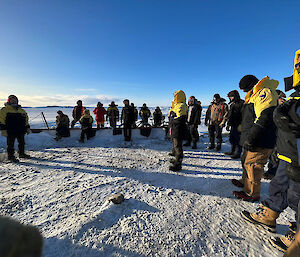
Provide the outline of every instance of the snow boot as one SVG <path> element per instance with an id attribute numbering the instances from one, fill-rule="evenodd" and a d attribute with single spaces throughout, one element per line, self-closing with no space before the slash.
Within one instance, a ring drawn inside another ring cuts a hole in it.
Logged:
<path id="1" fill-rule="evenodd" d="M 237 187 L 242 188 L 244 187 L 244 185 L 241 181 L 243 180 L 232 179 L 231 181 L 233 185 Z"/>
<path id="2" fill-rule="evenodd" d="M 31 156 L 25 153 L 19 153 L 19 158 L 28 159 L 32 158 L 31 157 Z"/>
<path id="3" fill-rule="evenodd" d="M 8 161 L 14 163 L 19 163 L 20 162 L 14 155 L 12 156 L 8 156 Z"/>
<path id="4" fill-rule="evenodd" d="M 276 231 L 276 219 L 278 218 L 279 214 L 279 213 L 274 211 L 267 207 L 261 204 L 261 206 L 257 209 L 256 213 L 250 213 L 247 211 L 243 211 L 241 212 L 241 216 L 247 221 L 260 226 L 269 231 L 275 233 Z"/>
<path id="5" fill-rule="evenodd" d="M 243 191 L 233 191 L 233 195 L 238 199 L 240 199 L 244 201 L 253 202 L 259 201 L 260 199 L 260 197 L 256 197 L 250 196 Z"/>
<path id="6" fill-rule="evenodd" d="M 211 150 L 215 148 L 215 144 L 213 144 L 211 143 L 208 148 L 209 149 Z"/>
<path id="7" fill-rule="evenodd" d="M 184 144 L 182 145 L 184 146 L 191 146 L 191 142 L 189 141 L 188 141 Z"/>
<path id="8" fill-rule="evenodd" d="M 292 243 L 294 241 L 295 237 L 295 233 L 291 231 L 288 231 L 284 236 L 272 238 L 269 241 L 274 247 L 283 252 L 285 252 Z"/>
<path id="9" fill-rule="evenodd" d="M 174 158 L 175 154 L 173 151 L 167 154 L 170 156 L 173 156 Z"/>
<path id="10" fill-rule="evenodd" d="M 180 171 L 182 169 L 181 162 L 175 159 L 174 161 L 171 161 L 172 165 L 170 167 L 169 165 L 169 170 L 174 171 Z"/>
<path id="11" fill-rule="evenodd" d="M 234 152 L 231 156 L 232 159 L 239 159 L 241 157 L 242 147 L 241 146 L 237 146 L 235 151 Z"/>

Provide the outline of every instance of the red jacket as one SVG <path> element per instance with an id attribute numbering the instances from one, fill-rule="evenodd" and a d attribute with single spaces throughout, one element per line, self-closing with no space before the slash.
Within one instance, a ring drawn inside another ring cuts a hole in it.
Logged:
<path id="1" fill-rule="evenodd" d="M 104 107 L 97 107 L 93 110 L 93 114 L 94 113 L 96 117 L 95 118 L 96 122 L 103 122 L 105 121 L 104 116 L 106 113 L 107 115 L 107 112 Z"/>

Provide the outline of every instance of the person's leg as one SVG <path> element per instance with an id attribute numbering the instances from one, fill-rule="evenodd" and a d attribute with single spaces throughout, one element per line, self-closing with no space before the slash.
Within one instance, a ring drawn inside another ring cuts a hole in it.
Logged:
<path id="1" fill-rule="evenodd" d="M 21 155 L 25 154 L 25 139 L 24 134 L 21 134 L 17 136 L 18 146 L 18 154 Z"/>
<path id="2" fill-rule="evenodd" d="M 174 161 L 172 166 L 170 166 L 170 170 L 174 171 L 178 171 L 181 170 L 181 165 L 183 157 L 182 140 L 183 139 L 173 138 L 173 147 L 175 154 L 175 161 Z"/>
<path id="3" fill-rule="evenodd" d="M 16 137 L 17 136 L 11 135 L 8 134 L 7 139 L 7 149 L 8 159 L 12 159 L 15 158 L 14 155 L 14 145 Z"/>
<path id="4" fill-rule="evenodd" d="M 217 144 L 216 150 L 218 151 L 221 150 L 222 140 L 222 127 L 221 127 L 217 125 L 215 125 L 216 134 Z"/>
<path id="5" fill-rule="evenodd" d="M 197 149 L 197 143 L 199 140 L 198 125 L 193 125 L 192 127 L 192 131 L 191 136 L 192 134 L 192 140 L 193 144 L 192 149 Z"/>
<path id="6" fill-rule="evenodd" d="M 215 147 L 215 126 L 213 125 L 209 125 L 208 128 L 209 136 L 210 146 L 207 148 L 211 149 L 214 149 Z"/>
<path id="7" fill-rule="evenodd" d="M 188 129 L 186 131 L 186 140 L 187 142 L 182 146 L 189 146 L 191 145 L 192 137 L 191 132 L 192 134 L 192 126 L 188 124 L 187 127 L 188 125 Z"/>
<path id="8" fill-rule="evenodd" d="M 81 130 L 80 141 L 79 139 L 80 142 L 84 142 L 85 132 L 85 130 L 83 129 Z"/>
<path id="9" fill-rule="evenodd" d="M 248 195 L 254 197 L 260 197 L 260 192 L 261 180 L 264 170 L 264 166 L 266 163 L 272 151 L 272 149 L 263 149 L 259 148 L 256 152 L 252 152 L 248 151 L 244 164 L 244 166 L 247 172 L 247 176 L 245 180 L 244 181 L 244 186 L 243 191 Z"/>

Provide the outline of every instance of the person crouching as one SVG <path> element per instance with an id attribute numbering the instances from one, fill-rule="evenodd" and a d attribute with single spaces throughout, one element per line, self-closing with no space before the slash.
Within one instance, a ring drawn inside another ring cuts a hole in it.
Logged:
<path id="1" fill-rule="evenodd" d="M 56 128 L 56 135 L 55 140 L 59 140 L 63 137 L 69 137 L 70 135 L 69 123 L 70 123 L 69 117 L 66 115 L 60 110 L 58 112 L 57 110 L 56 123 L 57 127 Z"/>
<path id="2" fill-rule="evenodd" d="M 84 115 L 80 118 L 81 130 L 81 134 L 79 142 L 84 143 L 84 140 L 86 134 L 87 140 L 92 137 L 92 130 L 93 118 L 90 114 L 90 112 L 87 108 L 84 112 Z"/>
<path id="3" fill-rule="evenodd" d="M 8 160 L 12 162 L 20 162 L 16 158 L 14 154 L 14 145 L 16 138 L 18 141 L 18 150 L 19 158 L 30 158 L 30 156 L 25 153 L 25 133 L 30 134 L 30 127 L 28 121 L 28 116 L 25 110 L 21 108 L 21 107 L 18 103 L 18 98 L 14 95 L 10 95 L 8 98 L 7 103 L 3 104 L 6 105 L 0 111 L 0 126 L 2 135 L 7 137 L 7 148 Z"/>

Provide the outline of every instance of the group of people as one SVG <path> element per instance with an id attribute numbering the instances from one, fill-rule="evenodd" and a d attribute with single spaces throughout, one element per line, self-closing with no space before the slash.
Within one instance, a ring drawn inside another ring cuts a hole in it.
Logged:
<path id="1" fill-rule="evenodd" d="M 286 101 L 285 94 L 277 89 L 279 82 L 268 77 L 259 79 L 253 75 L 246 75 L 239 81 L 239 88 L 246 93 L 245 101 L 241 100 L 238 90 L 228 92 L 229 104 L 219 94 L 215 94 L 205 116 L 205 124 L 208 128 L 209 136 L 209 144 L 208 149 L 220 151 L 222 143 L 222 130 L 225 126 L 230 134 L 231 151 L 226 153 L 234 159 L 240 158 L 242 151 L 241 163 L 243 171 L 241 179 L 232 179 L 232 184 L 242 190 L 232 192 L 235 198 L 246 201 L 255 202 L 260 200 L 261 180 L 264 173 L 264 167 L 268 161 L 271 165 L 273 177 L 269 186 L 269 196 L 261 202 L 260 208 L 255 212 L 242 211 L 241 216 L 247 221 L 273 232 L 276 232 L 276 221 L 282 211 L 289 207 L 295 212 L 295 220 L 290 223 L 289 230 L 285 236 L 270 239 L 271 243 L 279 249 L 287 252 L 286 256 L 300 256 L 300 231 L 297 232 L 300 206 L 300 148 L 300 91 L 300 49 L 295 53 L 293 76 L 284 79 L 286 91 L 295 90 Z M 173 147 L 170 155 L 176 158 L 171 160 L 170 170 L 179 172 L 182 168 L 183 154 L 183 140 L 186 140 L 185 146 L 191 146 L 196 149 L 199 138 L 198 127 L 201 123 L 202 104 L 194 96 L 190 96 L 186 105 L 186 94 L 181 90 L 174 92 L 174 98 L 169 115 L 169 133 L 172 139 Z M 0 127 L 2 135 L 7 137 L 7 147 L 8 159 L 13 162 L 18 162 L 14 153 L 14 145 L 16 138 L 18 141 L 18 150 L 19 158 L 31 158 L 25 152 L 25 134 L 30 132 L 27 113 L 21 108 L 15 95 L 10 95 L 5 105 L 0 111 Z M 73 120 L 71 124 L 71 128 L 79 121 L 82 127 L 80 142 L 84 141 L 85 135 L 88 139 L 93 136 L 92 131 L 93 118 L 90 113 L 79 100 L 73 110 Z M 131 130 L 136 124 L 138 113 L 134 105 L 125 98 L 121 116 L 125 141 L 131 141 Z M 104 115 L 108 116 L 111 128 L 115 128 L 120 115 L 116 104 L 112 101 L 107 110 L 99 102 L 93 112 L 96 116 L 97 128 L 104 127 Z M 70 135 L 69 126 L 69 117 L 60 110 L 56 119 L 57 127 L 57 139 Z M 148 120 L 151 115 L 149 108 L 144 103 L 139 113 L 143 125 L 148 124 Z M 163 118 L 160 108 L 156 107 L 153 116 L 155 126 L 161 126 Z"/>

